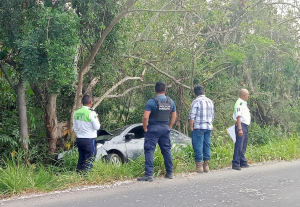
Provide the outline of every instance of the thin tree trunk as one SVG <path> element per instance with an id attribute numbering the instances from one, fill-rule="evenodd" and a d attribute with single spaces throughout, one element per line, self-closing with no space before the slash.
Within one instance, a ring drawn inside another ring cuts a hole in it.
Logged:
<path id="1" fill-rule="evenodd" d="M 45 111 L 44 121 L 46 126 L 46 133 L 47 139 L 49 146 L 49 152 L 50 154 L 54 154 L 56 152 L 59 133 L 58 132 L 57 110 L 56 103 L 57 98 L 57 94 L 49 94 Z"/>
<path id="2" fill-rule="evenodd" d="M 20 78 L 19 82 L 16 86 L 17 98 L 17 104 L 19 123 L 19 133 L 22 149 L 28 152 L 28 148 L 29 136 L 28 130 L 27 113 L 26 96 L 25 98 L 26 87 L 24 84 L 23 80 Z"/>
<path id="3" fill-rule="evenodd" d="M 25 93 L 26 91 L 26 87 L 24 82 L 21 76 L 20 76 L 18 84 L 15 85 L 10 77 L 8 72 L 6 69 L 5 65 L 0 63 L 1 70 L 2 70 L 7 80 L 10 85 L 14 90 L 16 92 L 17 98 L 17 106 L 19 122 L 19 135 L 22 149 L 26 151 L 28 155 L 28 147 L 29 139 L 27 115 L 26 95 Z"/>

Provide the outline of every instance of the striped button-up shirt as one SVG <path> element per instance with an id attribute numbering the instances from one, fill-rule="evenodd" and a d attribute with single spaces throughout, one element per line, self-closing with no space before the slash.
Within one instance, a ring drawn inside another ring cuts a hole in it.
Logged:
<path id="1" fill-rule="evenodd" d="M 214 117 L 214 105 L 212 101 L 204 95 L 200 95 L 193 101 L 191 107 L 189 117 L 190 120 L 194 120 L 194 129 L 205 129 L 212 130 L 213 128 L 212 121 L 213 123 Z"/>

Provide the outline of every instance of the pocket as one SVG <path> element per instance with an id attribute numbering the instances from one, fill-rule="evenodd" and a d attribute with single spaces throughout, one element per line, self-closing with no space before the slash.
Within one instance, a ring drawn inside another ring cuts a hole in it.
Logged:
<path id="1" fill-rule="evenodd" d="M 152 125 L 148 126 L 147 132 L 151 133 L 152 132 L 157 132 L 157 127 L 155 125 Z"/>

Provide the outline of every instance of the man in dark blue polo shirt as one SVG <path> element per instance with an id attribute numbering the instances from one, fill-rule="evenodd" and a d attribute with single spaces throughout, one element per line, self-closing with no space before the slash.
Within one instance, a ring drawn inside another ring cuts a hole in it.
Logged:
<path id="1" fill-rule="evenodd" d="M 155 86 L 156 97 L 148 100 L 145 107 L 143 118 L 143 126 L 145 133 L 145 141 L 144 145 L 145 157 L 145 175 L 137 179 L 139 181 L 153 181 L 153 157 L 157 142 L 159 144 L 164 160 L 166 171 L 167 172 L 164 178 L 173 179 L 173 166 L 171 153 L 170 130 L 175 122 L 176 118 L 176 107 L 173 100 L 166 96 L 165 97 L 166 89 L 166 85 L 162 82 L 157 82 Z"/>

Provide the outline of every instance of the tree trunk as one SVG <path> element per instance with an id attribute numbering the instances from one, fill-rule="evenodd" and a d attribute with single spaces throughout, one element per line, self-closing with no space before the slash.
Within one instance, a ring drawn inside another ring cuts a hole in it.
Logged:
<path id="1" fill-rule="evenodd" d="M 176 108 L 177 114 L 176 125 L 175 123 L 177 130 L 181 132 L 181 121 L 180 123 L 181 118 L 181 114 L 184 110 L 184 101 L 183 99 L 185 95 L 184 93 L 184 89 L 182 87 L 178 86 L 177 95 L 178 98 Z"/>
<path id="2" fill-rule="evenodd" d="M 57 94 L 49 94 L 47 99 L 47 103 L 44 116 L 44 120 L 46 127 L 46 133 L 47 139 L 49 146 L 49 152 L 50 154 L 54 154 L 56 152 L 58 139 L 59 137 L 58 127 L 57 114 L 57 107 L 56 102 L 57 98 Z"/>
<path id="3" fill-rule="evenodd" d="M 29 136 L 28 130 L 27 113 L 27 108 L 25 94 L 26 90 L 26 86 L 25 86 L 23 81 L 20 77 L 19 83 L 16 85 L 17 99 L 17 104 L 19 123 L 19 133 L 22 149 L 28 152 L 28 148 Z"/>

